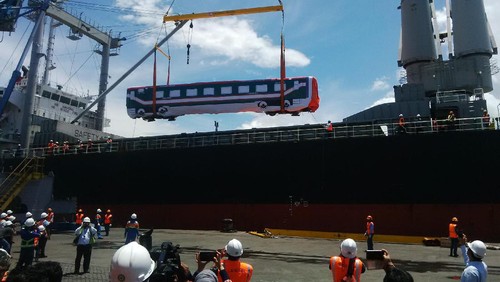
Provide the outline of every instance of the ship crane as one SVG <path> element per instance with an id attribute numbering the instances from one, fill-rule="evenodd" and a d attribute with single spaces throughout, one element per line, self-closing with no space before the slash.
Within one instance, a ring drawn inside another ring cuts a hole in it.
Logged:
<path id="1" fill-rule="evenodd" d="M 231 10 L 192 14 L 169 16 L 163 16 L 163 22 L 172 21 L 176 22 L 176 28 L 170 32 L 167 36 L 158 43 L 142 58 L 119 78 L 116 82 L 103 92 L 71 122 L 72 124 L 78 121 L 81 117 L 110 92 L 138 67 L 174 34 L 190 20 L 194 19 L 209 18 L 227 16 L 231 16 L 249 14 L 280 11 L 283 11 L 283 5 L 278 5 L 272 6 L 251 8 Z"/>

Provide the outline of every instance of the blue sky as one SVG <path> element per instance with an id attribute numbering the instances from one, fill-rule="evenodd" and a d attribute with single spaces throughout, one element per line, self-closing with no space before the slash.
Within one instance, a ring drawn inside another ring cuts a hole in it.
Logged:
<path id="1" fill-rule="evenodd" d="M 320 108 L 314 113 L 303 113 L 298 117 L 287 115 L 267 116 L 263 114 L 247 113 L 190 115 L 178 117 L 176 121 L 158 120 L 151 122 L 128 118 L 125 105 L 126 87 L 152 84 L 153 66 L 152 56 L 106 96 L 106 117 L 111 119 L 111 126 L 104 131 L 126 137 L 160 135 L 187 132 L 205 132 L 214 130 L 214 121 L 219 121 L 219 130 L 313 123 L 324 123 L 328 120 L 337 121 L 379 103 L 393 101 L 392 86 L 398 84 L 401 70 L 397 65 L 400 30 L 400 12 L 397 8 L 399 1 L 352 0 L 348 1 L 300 0 L 284 0 L 284 22 L 279 12 L 194 20 L 192 30 L 186 25 L 160 48 L 171 55 L 170 83 L 191 83 L 195 82 L 269 78 L 280 77 L 279 60 L 280 33 L 283 29 L 286 48 L 286 76 L 315 76 L 319 82 Z M 155 42 L 174 28 L 171 23 L 162 26 L 163 15 L 173 1 L 141 0 L 98 0 L 67 1 L 65 6 L 86 20 L 127 38 L 120 50 L 120 55 L 110 58 L 110 86 L 150 50 Z M 94 53 L 95 43 L 87 38 L 72 42 L 65 37 L 69 34 L 67 26 L 57 27 L 54 58 L 57 68 L 51 75 L 50 80 L 85 93 L 96 94 L 98 87 L 100 56 Z M 174 1 L 170 13 L 184 14 L 278 5 L 278 0 L 241 0 L 237 1 L 217 0 Z M 0 49 L 9 51 L 0 53 L 0 84 L 6 85 L 11 73 L 17 62 L 18 51 L 11 56 L 11 51 L 20 42 L 18 49 L 24 47 L 26 36 L 21 38 L 29 21 L 23 18 L 19 22 L 16 32 L 10 35 L 4 34 Z M 500 1 L 484 0 L 487 15 L 496 39 L 500 41 Z M 496 117 L 499 101 L 499 74 L 495 74 L 493 92 L 485 95 L 490 113 Z M 166 84 L 167 59 L 158 54 L 158 84 Z M 440 29 L 444 30 L 444 0 L 436 0 Z M 188 42 L 190 46 L 190 64 L 186 63 Z"/>

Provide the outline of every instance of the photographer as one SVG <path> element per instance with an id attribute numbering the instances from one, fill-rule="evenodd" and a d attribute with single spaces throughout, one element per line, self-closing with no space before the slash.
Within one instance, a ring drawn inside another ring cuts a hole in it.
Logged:
<path id="1" fill-rule="evenodd" d="M 391 259 L 387 250 L 383 249 L 382 250 L 384 253 L 383 268 L 386 274 L 383 281 L 386 282 L 414 282 L 413 278 L 410 273 L 402 269 L 398 268 L 392 263 Z"/>
<path id="2" fill-rule="evenodd" d="M 161 248 L 151 252 L 150 254 L 152 258 L 156 261 L 157 266 L 153 273 L 148 281 L 151 282 L 189 282 L 193 280 L 191 273 L 188 266 L 181 262 L 179 251 L 179 245 L 174 245 L 170 242 L 167 241 L 162 243 Z"/>

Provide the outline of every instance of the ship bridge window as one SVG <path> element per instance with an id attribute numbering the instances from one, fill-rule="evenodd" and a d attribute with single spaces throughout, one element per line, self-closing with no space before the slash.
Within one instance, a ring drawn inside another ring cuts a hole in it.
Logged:
<path id="1" fill-rule="evenodd" d="M 224 86 L 226 87 L 222 87 L 221 90 L 221 94 L 232 94 L 232 87 L 230 86 Z"/>
<path id="2" fill-rule="evenodd" d="M 213 96 L 215 92 L 214 88 L 204 88 L 203 91 L 203 95 L 208 96 Z"/>
<path id="3" fill-rule="evenodd" d="M 50 98 L 51 92 L 45 91 L 45 89 L 42 93 L 42 97 L 49 98 Z"/>
<path id="4" fill-rule="evenodd" d="M 60 101 L 61 102 L 65 104 L 68 104 L 69 106 L 71 99 L 67 97 L 61 96 Z"/>
<path id="5" fill-rule="evenodd" d="M 268 91 L 268 86 L 266 85 L 257 85 L 256 88 L 256 92 L 263 93 L 269 92 Z"/>
<path id="6" fill-rule="evenodd" d="M 169 97 L 180 97 L 180 90 L 176 89 L 178 90 L 170 90 L 169 93 Z"/>
<path id="7" fill-rule="evenodd" d="M 52 93 L 51 98 L 52 100 L 59 101 L 60 97 L 60 95 L 58 94 Z"/>
<path id="8" fill-rule="evenodd" d="M 79 102 L 78 105 L 79 108 L 84 109 L 85 109 L 86 105 L 87 104 Z"/>
<path id="9" fill-rule="evenodd" d="M 197 96 L 197 89 L 187 89 L 186 92 L 186 96 L 190 97 L 195 96 Z"/>
<path id="10" fill-rule="evenodd" d="M 78 101 L 76 100 L 71 100 L 70 103 L 71 106 L 77 107 L 78 105 Z"/>
<path id="11" fill-rule="evenodd" d="M 245 94 L 250 92 L 250 87 L 247 85 L 243 86 L 239 86 L 238 89 L 238 93 L 241 94 Z"/>

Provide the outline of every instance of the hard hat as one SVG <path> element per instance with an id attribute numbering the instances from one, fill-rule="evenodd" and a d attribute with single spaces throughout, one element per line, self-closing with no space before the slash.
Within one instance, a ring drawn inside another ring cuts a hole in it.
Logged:
<path id="1" fill-rule="evenodd" d="M 11 226 L 13 224 L 12 221 L 8 220 L 5 222 L 5 226 Z"/>
<path id="2" fill-rule="evenodd" d="M 470 243 L 467 243 L 468 247 L 469 247 L 476 257 L 480 258 L 484 258 L 484 257 L 486 254 L 486 246 L 483 242 L 479 240 L 476 240 Z"/>
<path id="3" fill-rule="evenodd" d="M 399 117 L 403 117 L 403 114 L 399 114 Z"/>
<path id="4" fill-rule="evenodd" d="M 28 227 L 30 227 L 34 226 L 35 222 L 33 218 L 28 218 L 25 222 L 24 224 Z"/>
<path id="5" fill-rule="evenodd" d="M 156 268 L 156 263 L 152 260 L 148 250 L 137 242 L 133 241 L 119 248 L 114 254 L 112 258 L 109 279 L 110 282 L 135 281 L 146 281 Z"/>
<path id="6" fill-rule="evenodd" d="M 243 249 L 242 245 L 240 241 L 236 239 L 233 239 L 229 241 L 225 247 L 227 254 L 233 257 L 240 257 L 243 253 Z"/>
<path id="7" fill-rule="evenodd" d="M 367 220 L 372 220 L 373 219 L 371 215 L 368 215 L 366 219 Z"/>
<path id="8" fill-rule="evenodd" d="M 101 210 L 101 209 L 98 208 L 97 211 L 99 213 L 103 212 Z"/>
<path id="9" fill-rule="evenodd" d="M 457 217 L 453 217 L 452 220 L 452 222 L 458 222 L 458 218 Z"/>
<path id="10" fill-rule="evenodd" d="M 79 209 L 78 212 L 80 212 L 80 213 L 84 211 L 81 209 Z"/>
<path id="11" fill-rule="evenodd" d="M 45 231 L 45 226 L 41 225 L 39 225 L 38 228 L 39 231 Z"/>
<path id="12" fill-rule="evenodd" d="M 415 115 L 418 117 L 420 117 L 420 114 Z"/>
<path id="13" fill-rule="evenodd" d="M 9 220 L 13 222 L 16 218 L 17 217 L 10 215 L 12 216 L 7 217 L 7 220 Z"/>
<path id="14" fill-rule="evenodd" d="M 347 239 L 345 239 L 341 244 L 341 253 L 344 257 L 348 258 L 352 258 L 356 257 L 357 251 L 357 246 L 354 240 L 349 238 Z"/>
<path id="15" fill-rule="evenodd" d="M 7 251 L 3 249 L 0 249 L 0 267 L 7 268 L 7 270 L 10 266 L 11 262 L 11 257 Z"/>
<path id="16" fill-rule="evenodd" d="M 85 217 L 83 220 L 84 223 L 90 223 L 91 222 L 89 217 Z"/>
<path id="17" fill-rule="evenodd" d="M 5 213 L 1 213 L 0 216 L 0 218 L 6 218 L 8 215 Z"/>
<path id="18" fill-rule="evenodd" d="M 5 212 L 9 215 L 13 214 L 13 211 L 12 210 L 8 210 Z"/>
<path id="19" fill-rule="evenodd" d="M 41 214 L 41 218 L 45 218 L 49 215 L 47 213 L 43 212 Z"/>
<path id="20" fill-rule="evenodd" d="M 111 213 L 111 210 L 109 209 L 105 212 L 110 213 Z"/>
<path id="21" fill-rule="evenodd" d="M 131 219 L 136 219 L 137 217 L 137 216 L 134 212 L 131 216 Z"/>
<path id="22" fill-rule="evenodd" d="M 28 217 L 32 217 L 32 213 L 28 211 L 29 212 L 26 212 L 25 216 Z"/>

